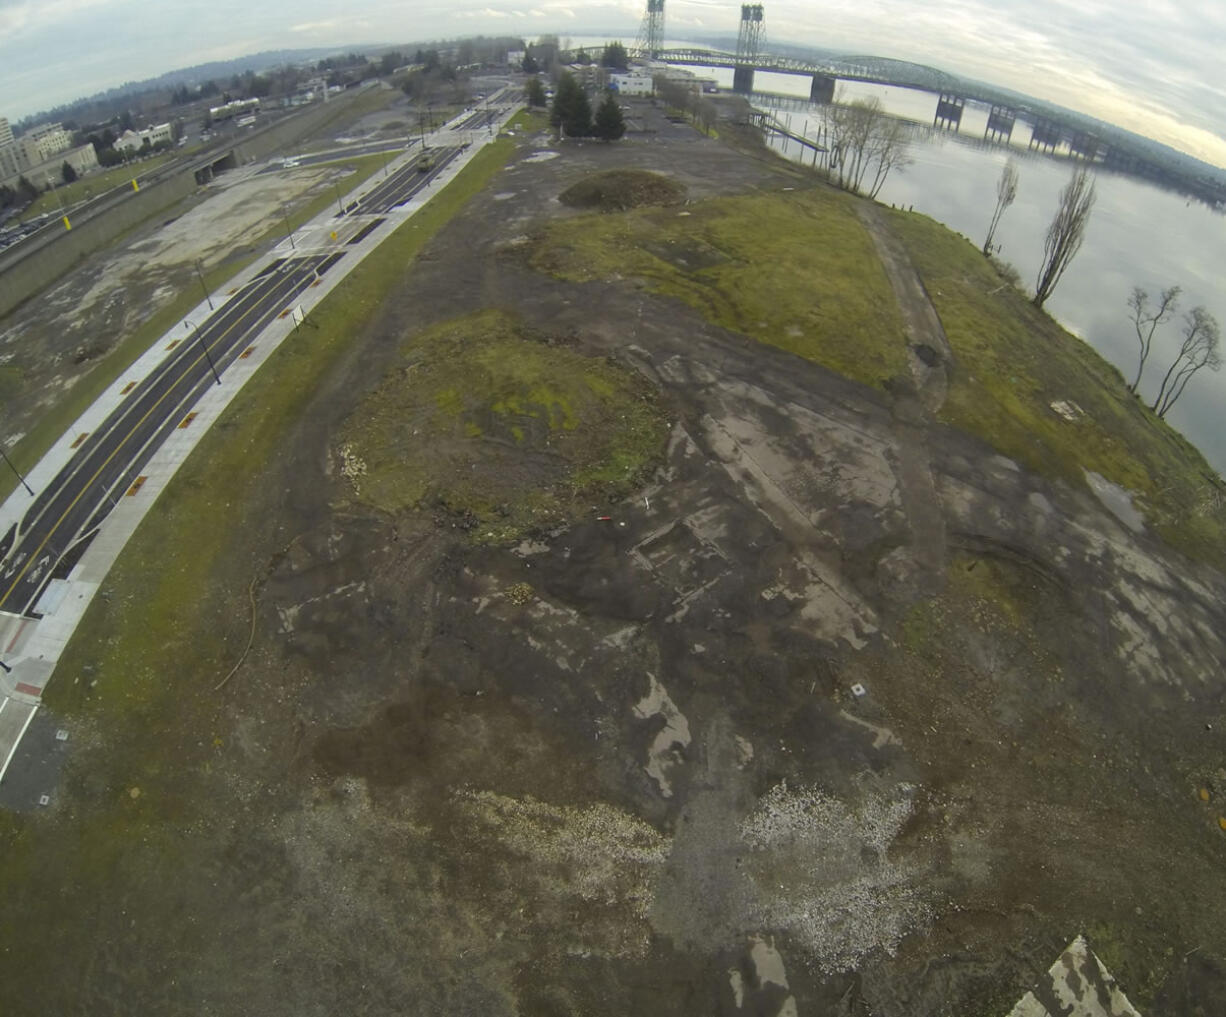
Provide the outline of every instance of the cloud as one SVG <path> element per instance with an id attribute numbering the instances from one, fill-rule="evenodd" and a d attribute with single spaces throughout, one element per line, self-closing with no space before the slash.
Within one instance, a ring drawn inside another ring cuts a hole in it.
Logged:
<path id="1" fill-rule="evenodd" d="M 17 0 L 0 4 L 0 38 L 7 43 L 18 41 L 22 36 L 49 26 L 55 26 L 78 15 L 87 9 L 115 4 L 117 0 Z"/>
<path id="2" fill-rule="evenodd" d="M 369 26 L 369 22 L 363 19 L 354 20 L 338 18 L 328 19 L 301 23 L 290 26 L 289 31 L 295 33 L 319 34 L 324 33 L 333 33 L 343 29 L 364 28 Z"/>

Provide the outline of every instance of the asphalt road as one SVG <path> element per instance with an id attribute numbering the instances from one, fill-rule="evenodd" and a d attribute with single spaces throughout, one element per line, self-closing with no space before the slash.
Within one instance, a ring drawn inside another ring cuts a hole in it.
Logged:
<path id="1" fill-rule="evenodd" d="M 360 199 L 350 204 L 345 210 L 345 215 L 383 214 L 408 201 L 416 194 L 430 185 L 449 163 L 461 154 L 462 148 L 458 146 L 431 149 L 418 156 L 410 163 L 390 175 Z M 420 168 L 425 157 L 431 159 L 431 168 L 424 171 Z"/>
<path id="2" fill-rule="evenodd" d="M 186 330 L 174 350 L 150 375 L 131 390 L 101 426 L 82 441 L 73 458 L 46 488 L 39 492 L 22 519 L 0 540 L 0 611 L 35 616 L 32 612 L 47 581 L 71 567 L 108 513 L 135 483 L 140 471 L 171 431 L 180 425 L 198 399 L 215 381 L 209 357 L 220 374 L 242 354 L 250 339 L 292 305 L 293 300 L 343 255 L 336 254 L 275 260 L 196 330 Z"/>

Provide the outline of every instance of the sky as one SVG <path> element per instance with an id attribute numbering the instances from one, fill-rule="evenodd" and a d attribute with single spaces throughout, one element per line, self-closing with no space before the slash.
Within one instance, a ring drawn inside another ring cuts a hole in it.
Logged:
<path id="1" fill-rule="evenodd" d="M 1226 1 L 1212 0 L 765 0 L 767 37 L 859 53 L 911 60 L 1023 92 L 1107 120 L 1226 168 L 1226 73 L 1220 59 L 1226 48 Z M 240 4 L 227 0 L 0 0 L 0 115 L 13 120 L 116 85 L 192 65 L 274 49 L 408 43 L 474 34 L 587 36 L 607 32 L 632 42 L 645 5 L 641 0 L 372 0 L 361 4 L 342 0 L 272 0 Z M 666 38 L 685 39 L 687 31 L 736 33 L 740 5 L 726 0 L 666 0 Z"/>

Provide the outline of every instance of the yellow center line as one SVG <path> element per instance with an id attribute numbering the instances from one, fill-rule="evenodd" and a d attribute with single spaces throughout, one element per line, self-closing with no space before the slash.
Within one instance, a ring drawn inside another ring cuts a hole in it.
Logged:
<path id="1" fill-rule="evenodd" d="M 77 495 L 67 507 L 36 549 L 31 553 L 22 569 L 0 599 L 0 605 L 6 601 L 23 579 L 30 568 L 55 533 L 102 472 L 149 417 L 188 375 L 189 371 L 207 358 L 202 353 L 189 365 L 180 374 L 169 387 L 135 424 L 122 439 L 116 447 L 83 486 Z M 250 315 L 249 311 L 228 328 L 208 347 L 210 351 L 226 337 L 244 320 Z"/>

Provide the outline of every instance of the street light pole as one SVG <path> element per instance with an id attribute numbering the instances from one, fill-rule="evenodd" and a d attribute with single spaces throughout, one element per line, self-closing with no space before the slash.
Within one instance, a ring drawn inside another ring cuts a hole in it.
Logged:
<path id="1" fill-rule="evenodd" d="M 214 310 L 214 306 L 211 301 L 211 297 L 203 275 L 200 259 L 196 259 L 195 262 L 196 271 L 203 290 L 210 310 Z"/>
<path id="2" fill-rule="evenodd" d="M 203 352 L 215 378 L 216 384 L 221 386 L 221 380 L 215 364 L 211 356 L 210 350 L 203 340 L 199 333 L 199 326 L 185 319 L 184 324 L 185 329 L 194 329 L 194 335 Z"/>
<path id="3" fill-rule="evenodd" d="M 3 447 L 0 447 L 0 456 L 19 479 L 32 498 L 34 496 L 34 492 L 28 483 L 25 478 L 8 457 Z"/>
<path id="4" fill-rule="evenodd" d="M 292 228 L 289 222 L 286 210 L 283 207 L 283 221 L 287 230 L 287 236 L 290 241 L 292 250 L 296 250 L 296 245 L 294 241 Z"/>
<path id="5" fill-rule="evenodd" d="M 338 214 L 343 216 L 344 212 L 344 209 L 338 184 L 334 183 L 334 190 L 337 198 L 338 206 Z"/>

